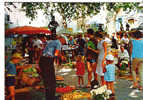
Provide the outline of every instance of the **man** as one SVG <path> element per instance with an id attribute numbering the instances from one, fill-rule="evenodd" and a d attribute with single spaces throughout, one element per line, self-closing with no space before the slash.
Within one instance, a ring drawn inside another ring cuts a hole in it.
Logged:
<path id="1" fill-rule="evenodd" d="M 128 50 L 129 53 L 129 39 L 127 34 L 124 34 L 122 38 L 121 39 L 121 43 L 125 44 L 124 45 L 124 47 L 127 51 Z"/>
<path id="2" fill-rule="evenodd" d="M 41 57 L 40 56 L 39 66 L 41 71 L 41 75 L 43 79 L 45 88 L 46 90 L 46 100 L 55 100 L 56 84 L 55 70 L 54 65 L 54 59 L 59 56 L 61 48 L 61 44 L 59 40 L 56 39 L 56 34 L 52 34 L 50 38 L 52 39 L 48 41 L 44 50 Z"/>
<path id="3" fill-rule="evenodd" d="M 59 25 L 58 22 L 55 21 L 55 16 L 52 15 L 52 20 L 49 24 L 48 26 L 50 29 L 52 33 L 56 33 L 56 29 Z"/>
<path id="4" fill-rule="evenodd" d="M 82 35 L 80 35 L 82 34 L 78 35 L 78 38 L 76 42 L 78 46 L 78 55 L 84 56 L 83 57 L 83 59 L 85 55 L 85 51 L 86 43 L 84 39 L 82 39 Z"/>
<path id="5" fill-rule="evenodd" d="M 118 62 L 117 67 L 121 70 L 126 70 L 127 65 L 128 67 L 129 58 L 129 54 L 127 50 L 125 49 L 123 43 L 120 47 L 120 50 L 118 54 Z M 122 61 L 124 61 L 124 65 L 123 66 Z M 122 67 L 125 66 L 124 68 Z"/>
<path id="6" fill-rule="evenodd" d="M 88 82 L 87 87 L 90 87 L 91 86 L 91 82 L 90 84 L 92 77 L 92 71 L 94 75 L 94 80 L 97 80 L 96 68 L 97 62 L 96 64 L 98 56 L 96 49 L 97 51 L 97 42 L 95 38 L 93 29 L 89 29 L 87 30 L 87 34 L 89 38 L 89 39 L 87 43 L 87 50 L 86 55 L 87 59 L 87 63 L 88 77 Z"/>
<path id="7" fill-rule="evenodd" d="M 133 40 L 131 40 L 131 45 L 130 52 L 132 59 L 132 68 L 133 82 L 133 88 L 138 88 L 142 90 L 143 88 L 143 51 L 142 53 L 143 49 L 143 38 L 142 38 L 143 36 L 141 32 L 139 31 L 134 31 L 136 32 L 132 32 L 132 36 Z M 139 79 L 140 83 L 139 86 L 137 80 L 136 76 L 137 72 L 136 72 L 137 70 L 138 68 Z"/>
<path id="8" fill-rule="evenodd" d="M 120 60 L 127 59 L 129 60 L 129 56 L 128 52 L 124 47 L 124 45 L 121 45 L 118 57 Z"/>

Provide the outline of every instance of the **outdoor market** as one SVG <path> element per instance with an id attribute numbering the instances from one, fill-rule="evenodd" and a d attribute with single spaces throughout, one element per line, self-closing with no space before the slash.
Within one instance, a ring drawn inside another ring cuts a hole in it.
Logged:
<path id="1" fill-rule="evenodd" d="M 80 2 L 5 2 L 5 68 L 5 100 L 142 100 L 143 98 L 143 22 L 143 3 L 139 2 L 107 2 L 109 3 L 101 2 L 94 2 L 90 3 Z"/>

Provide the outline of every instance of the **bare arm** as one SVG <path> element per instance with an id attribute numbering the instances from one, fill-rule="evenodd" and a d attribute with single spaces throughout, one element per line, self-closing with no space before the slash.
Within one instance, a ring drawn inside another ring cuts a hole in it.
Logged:
<path id="1" fill-rule="evenodd" d="M 132 55 L 132 50 L 133 46 L 131 40 L 130 42 L 130 47 L 129 52 L 130 58 Z"/>
<path id="2" fill-rule="evenodd" d="M 103 70 L 105 66 L 104 61 L 105 63 L 105 59 L 107 55 L 107 43 L 105 42 L 103 43 L 104 51 L 104 58 L 103 59 L 102 64 Z"/>
<path id="3" fill-rule="evenodd" d="M 91 50 L 96 53 L 100 53 L 99 52 L 98 50 L 91 49 L 93 48 L 88 47 L 89 50 Z"/>
<path id="4" fill-rule="evenodd" d="M 107 55 L 107 43 L 105 42 L 103 43 L 104 51 L 104 61 Z"/>
<path id="5" fill-rule="evenodd" d="M 55 52 L 55 56 L 59 56 L 60 54 L 60 50 L 56 50 Z"/>
<path id="6" fill-rule="evenodd" d="M 30 88 L 29 87 L 25 87 L 25 88 L 16 89 L 15 91 L 16 95 L 18 93 L 25 93 L 30 92 Z"/>
<path id="7" fill-rule="evenodd" d="M 24 66 L 16 66 L 16 69 L 22 69 L 31 68 L 33 66 L 29 65 L 24 65 L 26 66 L 22 65 Z"/>

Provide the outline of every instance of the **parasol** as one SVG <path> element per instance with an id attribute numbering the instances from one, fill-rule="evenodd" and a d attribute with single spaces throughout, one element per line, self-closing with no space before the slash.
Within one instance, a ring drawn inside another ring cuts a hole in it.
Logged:
<path id="1" fill-rule="evenodd" d="M 42 33 L 43 34 L 47 34 L 51 35 L 51 31 L 46 28 L 40 27 L 24 26 L 20 27 L 17 27 L 9 29 L 8 28 L 5 32 L 6 35 L 17 34 L 28 34 L 26 35 L 31 34 L 38 34 Z"/>

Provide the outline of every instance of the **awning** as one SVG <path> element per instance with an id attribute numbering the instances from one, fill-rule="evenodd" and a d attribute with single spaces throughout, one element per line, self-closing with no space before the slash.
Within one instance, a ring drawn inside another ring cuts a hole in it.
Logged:
<path id="1" fill-rule="evenodd" d="M 41 27 L 37 27 L 27 26 L 23 26 L 21 27 L 17 27 L 9 29 L 8 28 L 5 32 L 5 35 L 18 34 L 47 34 L 51 35 L 51 31 L 49 29 Z"/>

